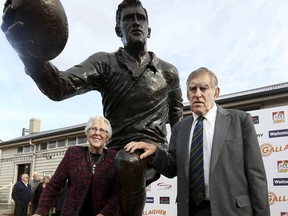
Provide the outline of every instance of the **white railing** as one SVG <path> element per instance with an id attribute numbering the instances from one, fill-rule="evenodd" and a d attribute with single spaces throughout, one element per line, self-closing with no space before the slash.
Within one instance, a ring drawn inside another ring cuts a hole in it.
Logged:
<path id="1" fill-rule="evenodd" d="M 12 183 L 8 183 L 10 184 L 0 187 L 0 191 L 4 189 L 9 188 L 8 199 L 8 204 L 10 205 L 12 201 L 12 188 L 13 184 Z"/>

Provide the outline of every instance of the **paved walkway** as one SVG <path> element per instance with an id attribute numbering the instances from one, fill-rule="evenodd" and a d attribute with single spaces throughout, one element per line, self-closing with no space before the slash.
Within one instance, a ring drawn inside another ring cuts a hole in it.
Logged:
<path id="1" fill-rule="evenodd" d="M 6 204 L 2 204 L 1 202 L 0 207 L 0 216 L 13 216 L 14 206 L 14 204 L 8 205 Z"/>

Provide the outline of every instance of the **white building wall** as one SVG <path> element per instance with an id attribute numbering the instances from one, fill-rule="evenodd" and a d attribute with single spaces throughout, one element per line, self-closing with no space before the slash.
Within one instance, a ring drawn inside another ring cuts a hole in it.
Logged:
<path id="1" fill-rule="evenodd" d="M 0 167 L 0 187 L 2 187 L 6 186 L 10 184 L 14 185 L 17 179 L 17 175 L 18 169 L 17 171 L 18 166 L 16 165 L 20 164 L 31 163 L 32 159 L 32 155 L 31 153 L 27 154 L 17 154 L 17 147 L 9 147 L 7 148 L 2 148 L 2 153 Z M 9 194 L 11 189 L 8 186 L 7 188 L 0 190 L 0 200 L 3 201 L 7 202 L 9 198 Z"/>
<path id="2" fill-rule="evenodd" d="M 17 182 L 18 164 L 30 164 L 30 171 L 29 175 L 32 180 L 32 173 L 35 171 L 39 172 L 41 180 L 45 174 L 51 177 L 54 173 L 58 165 L 62 159 L 64 155 L 67 148 L 56 149 L 47 151 L 42 151 L 36 152 L 35 157 L 35 164 L 33 164 L 33 152 L 26 154 L 17 154 L 17 147 L 11 147 L 7 148 L 2 148 L 2 154 L 0 166 L 0 188 L 11 183 L 13 185 Z M 0 202 L 8 202 L 9 194 L 9 188 L 4 188 L 6 189 L 0 190 Z"/>
<path id="3" fill-rule="evenodd" d="M 34 171 L 40 172 L 39 173 L 41 180 L 43 177 L 43 176 L 47 175 L 51 177 L 54 173 L 56 169 L 61 161 L 65 153 L 66 149 L 67 148 L 63 149 L 58 149 L 54 151 L 51 151 L 43 153 L 39 152 L 40 153 L 36 153 L 35 162 L 35 166 Z"/>
<path id="4" fill-rule="evenodd" d="M 17 148 L 12 148 L 12 147 L 10 148 L 3 148 L 2 150 L 2 154 L 0 172 L 0 185 L 2 186 L 7 184 L 11 182 L 13 183 L 13 181 L 14 167 L 15 169 L 14 164 L 15 166 L 14 159 L 15 161 L 17 156 L 16 154 Z"/>

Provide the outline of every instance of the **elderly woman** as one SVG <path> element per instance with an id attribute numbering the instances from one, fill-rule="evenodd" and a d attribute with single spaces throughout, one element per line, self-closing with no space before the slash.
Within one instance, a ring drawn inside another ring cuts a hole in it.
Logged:
<path id="1" fill-rule="evenodd" d="M 110 123 L 106 118 L 97 116 L 95 117 L 91 117 L 85 128 L 85 132 L 87 136 L 88 147 L 73 146 L 68 148 L 63 159 L 60 163 L 45 190 L 40 197 L 39 204 L 34 216 L 43 216 L 48 214 L 49 210 L 52 206 L 55 199 L 61 189 L 65 186 L 66 180 L 68 180 L 66 195 L 61 214 L 64 216 L 78 216 L 76 215 L 83 216 L 112 216 L 117 215 L 118 209 L 118 204 L 116 188 L 116 176 L 114 161 L 116 153 L 115 151 L 104 148 L 105 145 L 113 133 Z"/>
<path id="2" fill-rule="evenodd" d="M 37 209 L 39 200 L 41 196 L 41 195 L 45 190 L 47 185 L 50 180 L 50 177 L 48 176 L 44 176 L 43 178 L 43 182 L 40 183 L 35 190 L 33 200 L 33 206 L 35 207 L 35 211 Z"/>

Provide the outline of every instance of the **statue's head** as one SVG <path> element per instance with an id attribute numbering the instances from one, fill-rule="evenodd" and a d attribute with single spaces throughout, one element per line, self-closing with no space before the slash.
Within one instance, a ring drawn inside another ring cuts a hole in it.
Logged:
<path id="1" fill-rule="evenodd" d="M 124 44 L 124 46 L 128 44 L 130 42 L 141 41 L 146 43 L 146 39 L 150 37 L 150 34 L 151 30 L 149 27 L 148 18 L 148 14 L 146 10 L 142 5 L 142 3 L 138 0 L 123 0 L 123 2 L 118 5 L 118 8 L 116 12 L 116 25 L 115 29 L 117 36 L 121 38 Z M 139 31 L 139 38 L 138 39 L 136 38 L 137 34 L 135 31 L 134 34 L 135 38 L 133 40 L 133 30 L 131 30 L 131 28 L 138 29 Z M 141 32 L 141 37 L 140 34 L 140 30 Z"/>
<path id="2" fill-rule="evenodd" d="M 118 8 L 116 12 L 116 27 L 120 25 L 121 13 L 124 8 L 131 7 L 142 7 L 145 12 L 147 20 L 148 23 L 148 15 L 147 11 L 143 6 L 140 0 L 123 0 L 123 2 L 118 5 Z"/>

